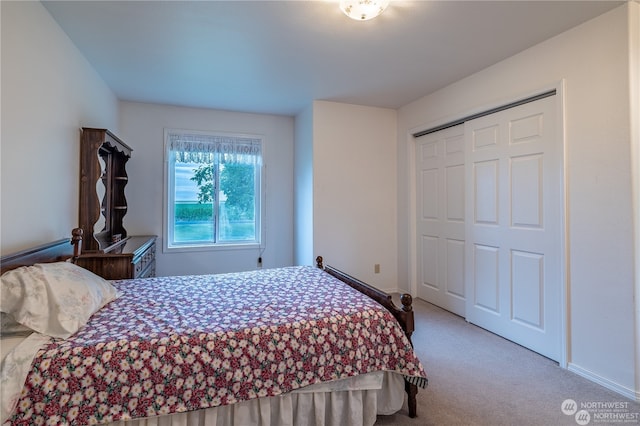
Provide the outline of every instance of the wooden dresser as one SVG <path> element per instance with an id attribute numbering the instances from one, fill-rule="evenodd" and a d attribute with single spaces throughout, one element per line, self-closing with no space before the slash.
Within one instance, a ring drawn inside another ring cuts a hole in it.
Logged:
<path id="1" fill-rule="evenodd" d="M 80 141 L 80 183 L 79 220 L 83 233 L 82 253 L 75 263 L 109 280 L 141 278 L 155 276 L 156 236 L 129 236 L 124 226 L 124 218 L 128 209 L 125 190 L 128 180 L 126 165 L 131 157 L 133 149 L 107 129 L 89 128 L 84 127 L 82 131 Z"/>
<path id="2" fill-rule="evenodd" d="M 95 273 L 103 278 L 111 280 L 120 279 L 143 278 L 155 276 L 156 236 L 131 236 L 109 247 L 102 252 L 90 252 L 84 253 L 77 259 L 76 264 Z"/>

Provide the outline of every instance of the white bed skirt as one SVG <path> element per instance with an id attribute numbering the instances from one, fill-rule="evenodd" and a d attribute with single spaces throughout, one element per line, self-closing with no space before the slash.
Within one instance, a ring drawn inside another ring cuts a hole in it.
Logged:
<path id="1" fill-rule="evenodd" d="M 335 382 L 330 385 L 312 386 L 272 398 L 261 398 L 230 405 L 177 414 L 109 423 L 114 426 L 275 426 L 339 426 L 374 425 L 377 414 L 386 415 L 393 414 L 401 409 L 404 401 L 404 379 L 400 374 L 386 372 L 381 374 L 373 373 L 356 378 Z"/>

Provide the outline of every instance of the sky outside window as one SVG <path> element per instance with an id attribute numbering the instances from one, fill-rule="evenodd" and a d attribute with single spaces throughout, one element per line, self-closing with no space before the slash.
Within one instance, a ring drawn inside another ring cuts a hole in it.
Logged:
<path id="1" fill-rule="evenodd" d="M 198 187 L 196 182 L 191 180 L 194 171 L 198 166 L 196 163 L 175 163 L 175 198 L 176 202 L 182 202 L 186 201 L 193 202 L 198 202 Z"/>

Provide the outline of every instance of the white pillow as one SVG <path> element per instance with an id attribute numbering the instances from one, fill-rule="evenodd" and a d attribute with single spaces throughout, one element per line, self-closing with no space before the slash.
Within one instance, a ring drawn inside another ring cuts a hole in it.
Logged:
<path id="1" fill-rule="evenodd" d="M 0 336 L 19 336 L 32 334 L 33 330 L 19 323 L 10 315 L 4 312 L 0 312 Z"/>
<path id="2" fill-rule="evenodd" d="M 38 264 L 18 268 L 7 272 L 0 277 L 0 311 L 10 314 L 17 322 L 38 332 L 52 337 L 67 338 L 83 327 L 91 316 L 106 304 L 118 297 L 118 292 L 109 282 L 87 270 L 68 262 Z"/>

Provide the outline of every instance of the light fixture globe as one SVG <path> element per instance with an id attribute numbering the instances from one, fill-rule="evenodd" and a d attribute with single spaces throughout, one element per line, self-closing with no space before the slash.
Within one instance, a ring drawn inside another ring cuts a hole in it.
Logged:
<path id="1" fill-rule="evenodd" d="M 355 20 L 362 21 L 373 19 L 378 16 L 386 9 L 390 2 L 390 0 L 340 0 L 340 9 L 349 17 Z"/>

